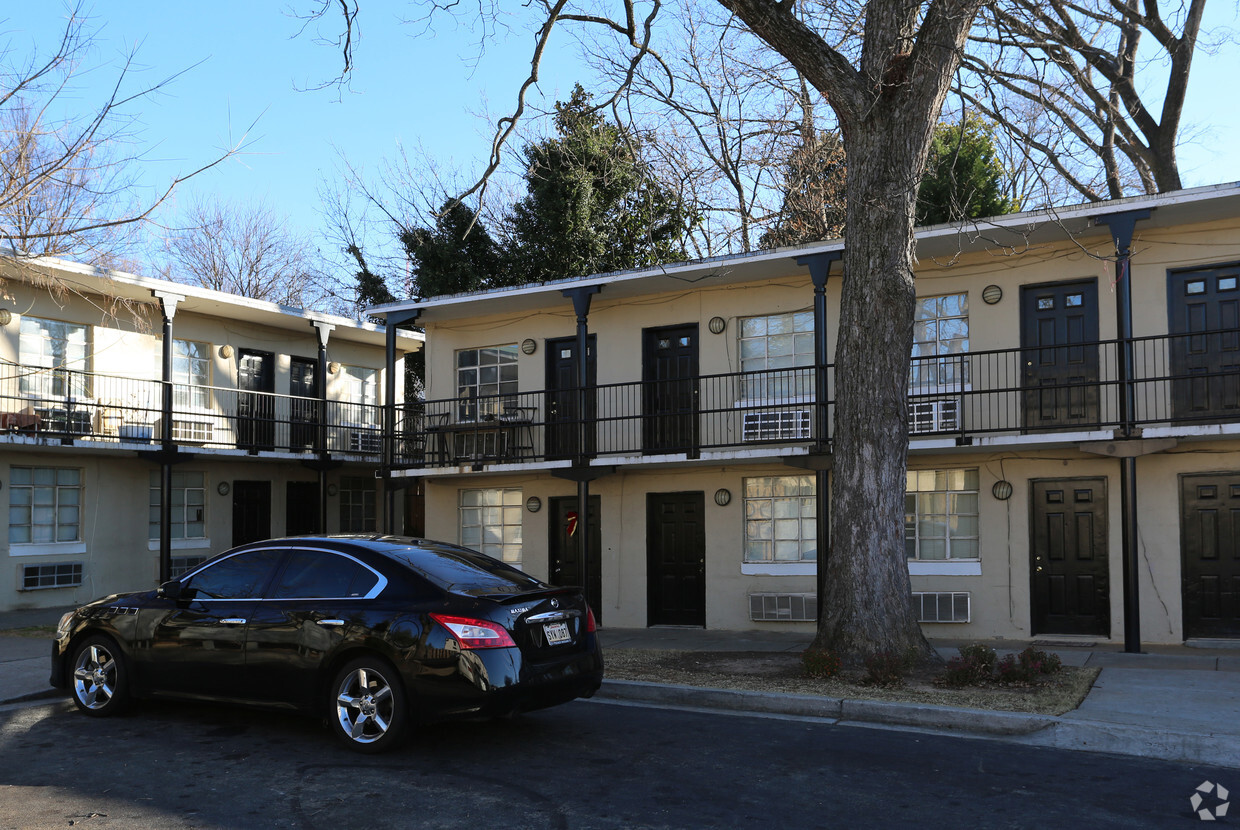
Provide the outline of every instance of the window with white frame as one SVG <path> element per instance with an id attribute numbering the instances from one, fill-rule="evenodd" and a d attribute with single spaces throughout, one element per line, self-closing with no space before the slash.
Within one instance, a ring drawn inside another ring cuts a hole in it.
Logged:
<path id="1" fill-rule="evenodd" d="M 462 489 L 459 494 L 460 541 L 462 545 L 476 550 L 518 567 L 522 560 L 522 513 L 523 507 L 522 490 L 518 488 Z"/>
<path id="2" fill-rule="evenodd" d="M 342 477 L 339 488 L 340 510 L 340 532 L 345 533 L 372 532 L 376 530 L 376 492 L 374 479 L 361 476 Z"/>
<path id="3" fill-rule="evenodd" d="M 178 339 L 173 341 L 173 356 L 172 379 L 174 386 L 174 406 L 178 408 L 208 409 L 210 404 L 209 386 L 210 382 L 210 345 L 205 343 Z"/>
<path id="4" fill-rule="evenodd" d="M 374 369 L 344 365 L 341 369 L 342 396 L 346 417 L 342 420 L 357 425 L 375 425 L 379 424 L 378 391 L 378 371 Z"/>
<path id="5" fill-rule="evenodd" d="M 173 470 L 171 478 L 171 539 L 206 539 L 206 475 L 201 471 Z M 159 471 L 151 471 L 149 482 L 149 516 L 148 539 L 158 539 L 160 530 L 160 500 L 161 488 Z"/>
<path id="6" fill-rule="evenodd" d="M 744 483 L 745 547 L 743 560 L 747 563 L 796 563 L 815 560 L 817 556 L 815 477 L 811 474 L 745 478 Z"/>
<path id="7" fill-rule="evenodd" d="M 740 322 L 740 368 L 742 372 L 760 372 L 760 374 L 746 375 L 744 382 L 744 398 L 750 400 L 783 400 L 811 395 L 813 391 L 814 341 L 814 319 L 812 310 L 765 316 L 743 318 Z"/>
<path id="8" fill-rule="evenodd" d="M 518 392 L 517 344 L 460 350 L 456 354 L 457 376 L 457 397 L 463 399 L 459 406 L 458 418 L 465 421 L 475 420 L 500 414 L 505 403 L 511 403 Z"/>
<path id="9" fill-rule="evenodd" d="M 12 466 L 10 470 L 9 503 L 9 543 L 14 544 L 40 544 L 81 541 L 82 471 L 77 468 Z"/>
<path id="10" fill-rule="evenodd" d="M 928 561 L 975 560 L 979 558 L 978 514 L 979 504 L 979 475 L 977 469 L 948 469 L 944 470 L 911 470 L 907 472 L 905 530 L 907 556 L 909 560 Z"/>
<path id="11" fill-rule="evenodd" d="M 90 394 L 89 378 L 85 373 L 89 371 L 89 344 L 90 330 L 88 326 L 52 320 L 23 316 L 21 320 L 19 340 L 19 361 L 28 367 L 37 367 L 38 371 L 26 371 L 21 374 L 21 392 L 26 396 L 40 398 L 86 397 Z"/>
<path id="12" fill-rule="evenodd" d="M 968 383 L 966 354 L 969 349 L 968 297 L 965 293 L 919 298 L 916 302 L 910 383 L 912 392 L 931 392 L 942 389 L 959 389 Z"/>

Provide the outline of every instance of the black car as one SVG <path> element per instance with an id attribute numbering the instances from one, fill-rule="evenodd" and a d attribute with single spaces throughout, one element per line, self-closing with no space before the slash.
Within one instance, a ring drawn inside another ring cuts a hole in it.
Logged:
<path id="1" fill-rule="evenodd" d="M 591 696 L 602 684 L 603 664 L 593 615 L 579 588 L 554 587 L 481 553 L 450 544 L 392 536 L 287 537 L 233 548 L 153 591 L 114 595 L 78 608 L 61 618 L 53 648 L 51 685 L 71 689 L 77 707 L 90 716 L 119 713 L 132 698 L 159 695 L 282 707 L 323 715 L 344 744 L 361 752 L 378 752 L 397 744 L 410 722 L 445 718 L 503 716 Z"/>

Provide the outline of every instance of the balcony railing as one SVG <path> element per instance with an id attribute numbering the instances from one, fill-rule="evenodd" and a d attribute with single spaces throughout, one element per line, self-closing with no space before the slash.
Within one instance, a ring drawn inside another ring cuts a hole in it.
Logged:
<path id="1" fill-rule="evenodd" d="M 373 460 L 382 455 L 382 410 L 380 406 L 199 385 L 171 384 L 172 398 L 171 435 L 176 444 L 203 448 L 314 454 L 324 451 L 337 455 L 359 455 Z M 164 383 L 68 369 L 8 364 L 0 366 L 0 432 L 36 439 L 68 439 L 140 446 L 160 441 L 162 431 Z"/>
<path id="2" fill-rule="evenodd" d="M 835 407 L 833 365 L 820 374 L 812 367 L 700 376 L 666 381 L 601 384 L 585 389 L 547 389 L 500 396 L 428 400 L 407 408 L 399 421 L 394 461 L 402 466 L 445 467 L 668 455 L 695 457 L 708 452 L 753 450 L 775 446 L 825 447 L 830 438 Z M 973 436 L 1072 433 L 1135 426 L 1240 422 L 1240 332 L 1230 330 L 1197 334 L 1147 337 L 1131 341 L 1132 372 L 1126 381 L 1119 380 L 1125 345 L 1116 340 L 1043 347 L 1031 347 L 916 358 L 910 361 L 908 406 L 911 437 L 953 437 L 962 442 Z M 819 383 L 826 384 L 825 407 L 817 406 Z M 1133 402 L 1126 418 L 1121 408 L 1125 398 Z"/>

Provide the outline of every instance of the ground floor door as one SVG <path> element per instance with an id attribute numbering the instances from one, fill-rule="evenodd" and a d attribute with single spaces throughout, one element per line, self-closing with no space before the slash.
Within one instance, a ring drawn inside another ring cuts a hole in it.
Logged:
<path id="1" fill-rule="evenodd" d="M 267 481 L 233 481 L 233 532 L 232 545 L 236 546 L 255 541 L 260 541 L 271 537 L 271 483 Z"/>
<path id="2" fill-rule="evenodd" d="M 318 481 L 308 482 L 288 482 L 286 488 L 286 513 L 285 534 L 290 535 L 299 535 L 316 534 L 321 532 L 319 507 L 320 503 Z"/>
<path id="3" fill-rule="evenodd" d="M 1184 637 L 1189 638 L 1240 638 L 1240 472 L 1181 476 L 1181 543 Z"/>
<path id="4" fill-rule="evenodd" d="M 648 625 L 705 626 L 706 583 L 705 572 L 704 493 L 700 492 L 647 493 Z"/>
<path id="5" fill-rule="evenodd" d="M 550 583 L 559 586 L 582 586 L 580 570 L 580 537 L 578 500 L 575 496 L 551 498 L 550 503 L 549 557 Z M 598 622 L 602 623 L 601 606 L 601 547 L 600 500 L 598 496 L 589 496 L 589 531 L 588 553 L 589 587 L 587 598 Z"/>
<path id="6" fill-rule="evenodd" d="M 1031 578 L 1032 634 L 1050 634 L 1110 636 L 1110 617 L 1106 480 L 1099 478 L 1035 480 L 1031 482 Z"/>

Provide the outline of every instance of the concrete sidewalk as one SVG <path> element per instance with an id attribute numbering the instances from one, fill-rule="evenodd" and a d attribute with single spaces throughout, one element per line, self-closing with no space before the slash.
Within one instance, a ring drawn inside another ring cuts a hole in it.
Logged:
<path id="1" fill-rule="evenodd" d="M 666 705 L 817 717 L 840 723 L 872 724 L 995 737 L 1026 744 L 1097 751 L 1240 768 L 1240 642 L 1212 643 L 1217 647 L 1147 646 L 1147 653 L 1128 654 L 1112 643 L 1095 645 L 1040 642 L 1037 647 L 1059 654 L 1065 665 L 1100 667 L 1100 676 L 1079 709 L 1059 717 L 930 705 L 742 691 L 607 680 L 597 698 Z M 64 609 L 0 613 L 0 704 L 62 695 L 49 686 L 50 636 L 20 634 L 18 629 L 55 625 Z M 604 647 L 697 651 L 800 652 L 810 643 L 811 635 L 794 632 L 712 631 L 666 628 L 638 629 L 601 628 L 600 634 Z M 932 641 L 944 658 L 955 656 L 961 641 Z M 1027 643 L 990 642 L 1000 654 L 1021 650 Z"/>

